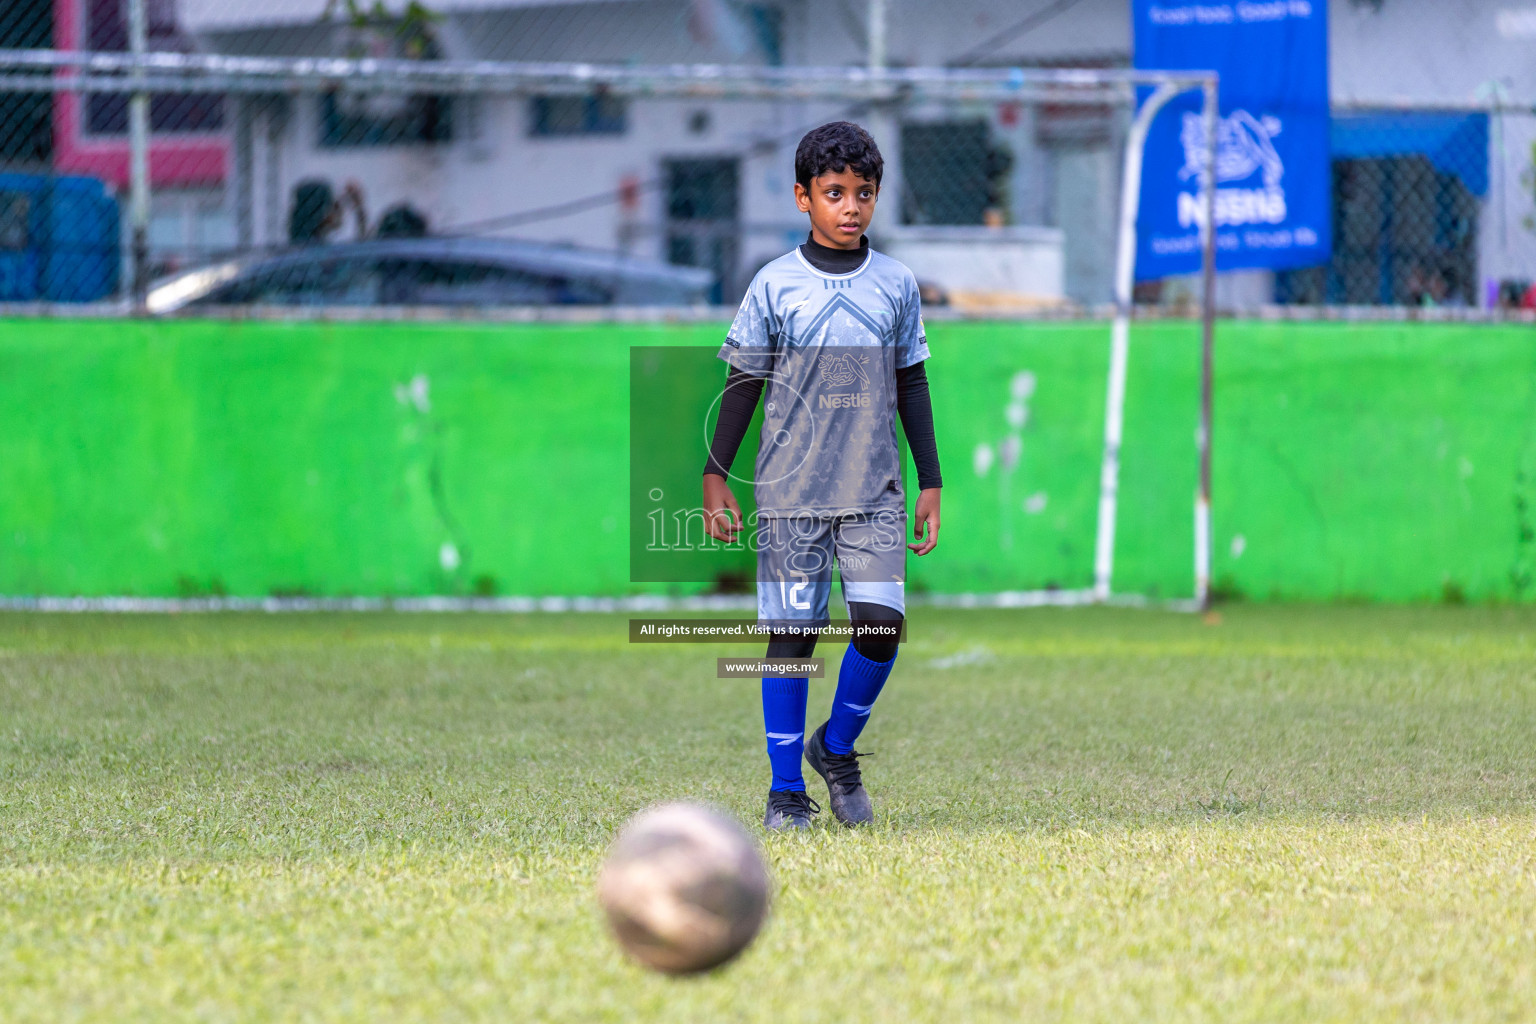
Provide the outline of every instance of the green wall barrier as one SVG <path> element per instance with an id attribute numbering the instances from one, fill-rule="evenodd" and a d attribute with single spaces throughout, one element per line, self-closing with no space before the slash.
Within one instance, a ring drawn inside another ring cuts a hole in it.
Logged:
<path id="1" fill-rule="evenodd" d="M 723 333 L 722 324 L 541 325 L 11 320 L 0 336 L 0 593 L 13 595 L 232 595 L 611 594 L 702 588 L 630 583 L 629 369 L 634 346 L 698 346 L 705 361 Z M 1222 591 L 1258 599 L 1527 600 L 1536 594 L 1536 334 L 1523 325 L 1237 323 L 1219 325 L 1215 449 L 1215 577 Z M 942 546 L 910 569 L 914 589 L 950 593 L 1090 583 L 1108 332 L 1103 323 L 932 323 L 930 372 L 945 473 Z M 1191 592 L 1198 363 L 1197 330 L 1187 323 L 1149 322 L 1133 330 L 1115 589 L 1178 597 Z M 704 363 L 678 390 L 680 408 L 698 401 L 699 381 L 724 372 Z M 679 446 L 702 445 L 702 430 L 688 429 Z"/>

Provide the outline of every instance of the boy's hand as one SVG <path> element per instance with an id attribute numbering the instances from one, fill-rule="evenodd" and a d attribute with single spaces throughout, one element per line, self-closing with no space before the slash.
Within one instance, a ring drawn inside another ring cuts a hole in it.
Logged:
<path id="1" fill-rule="evenodd" d="M 940 488 L 935 487 L 922 490 L 918 496 L 914 512 L 913 535 L 920 543 L 909 543 L 907 547 L 918 556 L 923 556 L 932 551 L 937 545 L 940 522 Z"/>
<path id="2" fill-rule="evenodd" d="M 709 536 L 724 543 L 734 543 L 743 525 L 740 506 L 724 478 L 712 473 L 703 475 L 703 509 L 705 514 L 706 530 Z"/>

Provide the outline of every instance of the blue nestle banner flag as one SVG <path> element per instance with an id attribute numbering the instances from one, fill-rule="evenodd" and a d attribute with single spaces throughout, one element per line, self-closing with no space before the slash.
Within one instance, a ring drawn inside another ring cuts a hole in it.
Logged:
<path id="1" fill-rule="evenodd" d="M 1220 76 L 1216 214 L 1219 269 L 1299 267 L 1327 262 L 1330 252 L 1329 210 L 1331 194 L 1326 0 L 1268 0 L 1186 3 L 1175 0 L 1133 0 L 1135 67 L 1154 70 L 1215 70 Z M 1199 224 L 1205 213 L 1199 186 L 1207 146 L 1198 92 L 1177 97 L 1155 117 L 1146 145 L 1141 192 L 1136 275 L 1140 280 L 1196 272 L 1200 266 Z"/>

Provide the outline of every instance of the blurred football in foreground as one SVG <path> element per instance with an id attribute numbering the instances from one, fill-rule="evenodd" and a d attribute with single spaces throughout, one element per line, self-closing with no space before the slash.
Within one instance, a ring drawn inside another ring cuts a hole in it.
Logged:
<path id="1" fill-rule="evenodd" d="M 764 919 L 769 895 L 768 873 L 754 841 L 738 823 L 713 810 L 676 802 L 639 812 L 621 831 L 609 853 L 599 880 L 599 898 L 618 941 L 629 954 L 648 967 L 671 974 L 693 973 L 719 966 L 740 953 L 755 937 Z"/>

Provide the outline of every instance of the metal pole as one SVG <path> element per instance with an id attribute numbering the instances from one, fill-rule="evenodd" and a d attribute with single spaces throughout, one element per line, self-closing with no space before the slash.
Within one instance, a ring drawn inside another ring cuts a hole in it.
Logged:
<path id="1" fill-rule="evenodd" d="M 901 223 L 903 182 L 902 170 L 899 107 L 895 102 L 873 104 L 866 117 L 866 126 L 879 145 L 884 162 L 884 172 L 880 190 L 888 210 L 881 223 L 880 231 Z M 886 71 L 887 45 L 888 0 L 868 0 L 866 13 L 867 51 L 867 67 L 872 75 L 881 75 Z"/>
<path id="2" fill-rule="evenodd" d="M 1128 132 L 1123 167 L 1114 286 L 1115 312 L 1112 328 L 1104 443 L 1095 551 L 1093 599 L 1103 602 L 1110 598 L 1115 536 L 1119 466 L 1128 358 L 1128 335 L 1132 304 L 1137 236 L 1136 232 L 1144 143 L 1153 117 L 1169 100 L 1183 89 L 1177 84 L 1165 83 L 1159 86 L 1139 109 Z"/>
<path id="3" fill-rule="evenodd" d="M 1199 480 L 1195 512 L 1195 595 L 1198 606 L 1203 610 L 1209 607 L 1212 562 L 1211 495 L 1213 364 L 1216 276 L 1216 165 L 1219 129 L 1218 80 L 1212 77 L 1203 84 L 1203 119 L 1207 149 L 1201 180 L 1203 196 L 1202 251 L 1201 397 L 1199 439 Z"/>
<path id="4" fill-rule="evenodd" d="M 879 72 L 885 68 L 887 61 L 887 0 L 868 0 L 867 13 L 867 63 L 870 71 Z"/>
<path id="5" fill-rule="evenodd" d="M 588 95 L 599 87 L 616 96 L 663 98 L 797 99 L 842 102 L 910 96 L 976 102 L 1003 100 L 1094 106 L 1121 102 L 1128 86 L 1174 83 L 1185 89 L 1198 89 L 1205 71 L 1162 72 L 1130 69 L 885 67 L 876 75 L 864 66 L 650 65 L 482 61 L 349 60 L 322 58 L 284 58 L 152 52 L 144 54 L 0 49 L 0 86 L 5 91 L 129 92 L 291 94 L 333 89 L 364 93 L 425 93 L 453 95 Z M 54 68 L 75 70 L 76 76 L 37 77 L 23 72 Z M 1449 104 L 1456 109 L 1485 109 L 1487 105 Z M 144 72 L 142 84 L 128 75 L 137 70 Z"/>
<path id="6" fill-rule="evenodd" d="M 140 314 L 145 313 L 148 282 L 148 234 L 150 194 L 148 150 L 149 146 L 149 94 L 141 86 L 132 93 L 129 100 L 128 117 L 130 160 L 129 172 L 130 182 L 130 283 L 133 308 Z M 129 49 L 136 57 L 147 52 L 147 31 L 146 0 L 128 0 Z M 135 67 L 131 74 L 142 82 L 143 70 Z"/>
<path id="7" fill-rule="evenodd" d="M 231 97 L 235 105 L 234 155 L 234 193 L 233 197 L 237 244 L 242 252 L 249 252 L 255 245 L 254 198 L 254 97 L 243 96 Z"/>
<path id="8" fill-rule="evenodd" d="M 287 242 L 287 232 L 284 226 L 285 206 L 282 188 L 280 155 L 287 118 L 285 100 L 272 99 L 268 102 L 266 113 L 267 126 L 263 160 L 265 219 L 265 237 L 262 242 L 269 249 L 281 247 Z"/>

